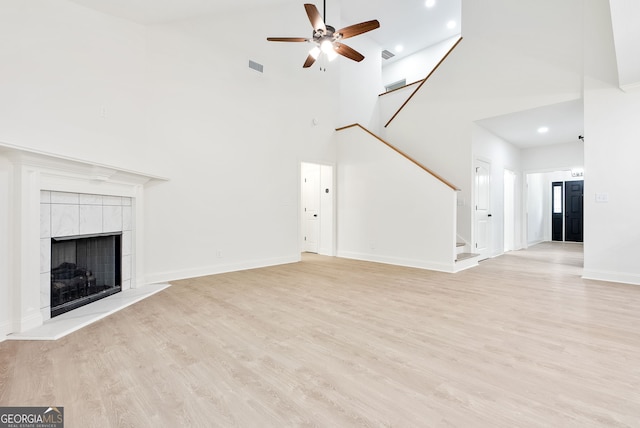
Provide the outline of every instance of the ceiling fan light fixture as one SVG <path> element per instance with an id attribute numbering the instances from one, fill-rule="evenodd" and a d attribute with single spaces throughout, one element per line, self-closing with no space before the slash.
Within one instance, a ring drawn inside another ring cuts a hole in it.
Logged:
<path id="1" fill-rule="evenodd" d="M 338 56 L 338 55 L 333 48 L 328 52 L 326 53 L 329 61 L 331 61 L 335 60 Z"/>
<path id="2" fill-rule="evenodd" d="M 323 52 L 328 55 L 331 52 L 333 52 L 333 44 L 330 40 L 326 39 L 325 40 L 321 42 L 320 48 L 322 51 Z"/>
<path id="3" fill-rule="evenodd" d="M 322 52 L 320 48 L 318 46 L 314 46 L 309 52 L 310 55 L 315 59 L 317 59 L 321 52 Z"/>

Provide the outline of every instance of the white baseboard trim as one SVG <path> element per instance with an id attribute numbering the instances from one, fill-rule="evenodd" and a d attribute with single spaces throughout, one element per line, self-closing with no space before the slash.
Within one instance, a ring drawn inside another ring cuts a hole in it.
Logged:
<path id="1" fill-rule="evenodd" d="M 631 273 L 623 273 L 607 271 L 593 270 L 583 269 L 582 279 L 586 279 L 611 282 L 630 284 L 635 285 L 640 285 L 640 275 Z"/>
<path id="2" fill-rule="evenodd" d="M 0 323 L 0 343 L 7 339 L 7 337 L 11 332 L 11 327 L 12 323 L 9 321 L 5 321 Z"/>
<path id="3" fill-rule="evenodd" d="M 158 283 L 174 281 L 183 279 L 194 278 L 232 272 L 259 268 L 299 262 L 302 256 L 298 254 L 295 256 L 290 256 L 274 258 L 243 261 L 241 262 L 215 265 L 198 268 L 171 271 L 152 274 L 147 274 L 143 282 L 148 283 Z"/>
<path id="4" fill-rule="evenodd" d="M 453 262 L 450 264 L 409 259 L 372 254 L 343 251 L 338 251 L 337 256 L 342 258 L 386 264 L 437 271 L 441 272 L 450 273 L 455 272 L 455 265 Z"/>

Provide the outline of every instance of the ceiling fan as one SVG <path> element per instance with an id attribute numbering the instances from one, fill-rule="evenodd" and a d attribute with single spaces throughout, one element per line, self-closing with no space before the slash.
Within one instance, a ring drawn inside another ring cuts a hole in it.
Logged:
<path id="1" fill-rule="evenodd" d="M 356 36 L 380 27 L 379 21 L 375 20 L 368 21 L 346 27 L 336 31 L 334 27 L 326 24 L 326 0 L 323 1 L 325 17 L 323 19 L 315 5 L 311 4 L 304 4 L 305 10 L 313 28 L 313 34 L 311 38 L 295 37 L 268 37 L 267 41 L 286 42 L 309 42 L 315 45 L 311 50 L 302 68 L 307 68 L 314 64 L 316 60 L 321 53 L 325 53 L 330 60 L 334 59 L 338 54 L 360 63 L 365 57 L 355 50 L 341 42 L 341 40 Z"/>

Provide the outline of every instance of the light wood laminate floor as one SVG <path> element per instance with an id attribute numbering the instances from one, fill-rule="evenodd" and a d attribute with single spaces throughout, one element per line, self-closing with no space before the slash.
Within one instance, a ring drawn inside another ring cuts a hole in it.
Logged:
<path id="1" fill-rule="evenodd" d="M 0 405 L 64 406 L 67 427 L 278 427 L 301 426 L 340 427 L 367 426 L 417 427 L 640 427 L 640 286 L 581 280 L 582 245 L 544 243 L 525 251 L 517 251 L 481 263 L 478 267 L 455 275 L 305 254 L 301 263 L 179 281 L 174 286 L 55 342 L 0 342 Z"/>

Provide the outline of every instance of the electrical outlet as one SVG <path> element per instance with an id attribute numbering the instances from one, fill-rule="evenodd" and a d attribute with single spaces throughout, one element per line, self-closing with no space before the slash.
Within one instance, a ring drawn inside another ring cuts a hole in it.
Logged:
<path id="1" fill-rule="evenodd" d="M 595 196 L 595 202 L 598 203 L 607 203 L 608 201 L 608 194 L 606 193 L 596 193 Z"/>

